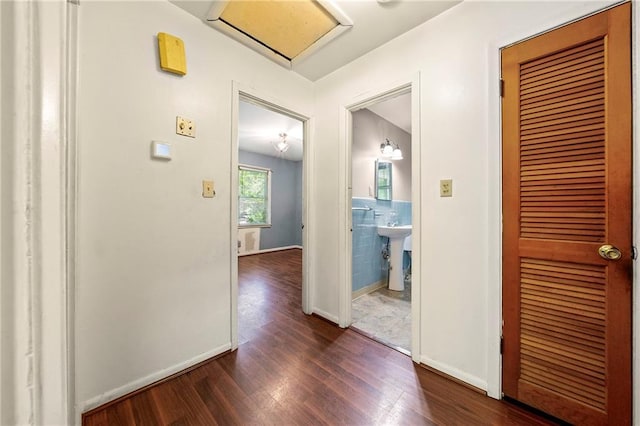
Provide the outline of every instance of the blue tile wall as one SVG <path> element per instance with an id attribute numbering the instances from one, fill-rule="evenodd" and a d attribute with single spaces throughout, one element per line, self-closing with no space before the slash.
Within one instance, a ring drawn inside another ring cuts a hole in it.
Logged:
<path id="1" fill-rule="evenodd" d="M 370 198 L 352 198 L 352 207 L 371 207 L 372 210 L 352 210 L 352 291 L 356 291 L 362 288 L 382 280 L 386 281 L 388 270 L 388 263 L 382 259 L 382 251 L 387 243 L 387 238 L 378 236 L 376 225 L 385 225 L 395 216 L 398 225 L 406 225 L 411 224 L 411 202 L 403 201 L 381 201 Z"/>

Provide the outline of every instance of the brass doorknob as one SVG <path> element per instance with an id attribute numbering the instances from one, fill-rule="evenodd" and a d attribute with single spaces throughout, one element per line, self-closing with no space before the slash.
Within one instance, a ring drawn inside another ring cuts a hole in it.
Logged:
<path id="1" fill-rule="evenodd" d="M 603 258 L 607 260 L 616 260 L 620 259 L 622 255 L 621 251 L 617 248 L 611 245 L 606 244 L 608 245 L 602 245 L 598 250 L 599 255 Z"/>

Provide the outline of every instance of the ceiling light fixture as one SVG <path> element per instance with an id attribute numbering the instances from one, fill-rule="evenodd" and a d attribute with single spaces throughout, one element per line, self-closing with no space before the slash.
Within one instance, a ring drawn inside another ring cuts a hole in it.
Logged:
<path id="1" fill-rule="evenodd" d="M 389 141 L 389 139 L 385 139 L 386 142 L 380 145 L 380 150 L 382 154 L 382 157 L 386 158 L 390 158 L 392 160 L 402 160 L 403 158 L 402 152 L 397 144 L 393 142 Z"/>
<path id="2" fill-rule="evenodd" d="M 290 146 L 288 142 L 286 140 L 287 134 L 283 132 L 283 133 L 278 134 L 282 140 L 276 143 L 275 142 L 273 143 L 274 147 L 277 151 L 281 153 L 285 153 L 289 148 Z"/>

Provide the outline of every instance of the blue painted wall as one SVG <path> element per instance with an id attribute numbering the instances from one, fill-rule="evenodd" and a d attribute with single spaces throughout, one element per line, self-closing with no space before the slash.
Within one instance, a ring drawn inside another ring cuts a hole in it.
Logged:
<path id="1" fill-rule="evenodd" d="M 272 169 L 271 196 L 271 216 L 272 226 L 268 228 L 261 228 L 260 249 L 266 249 L 298 245 L 302 245 L 302 161 L 292 161 L 281 158 L 272 157 L 241 150 L 239 154 L 239 164 L 257 166 Z"/>
<path id="2" fill-rule="evenodd" d="M 382 251 L 387 242 L 387 238 L 378 236 L 376 226 L 388 224 L 391 212 L 395 212 L 398 225 L 404 225 L 411 224 L 411 202 L 405 201 L 381 201 L 370 198 L 354 198 L 352 200 L 352 207 L 372 207 L 370 211 L 358 210 L 352 210 L 352 292 L 382 280 L 386 281 L 388 264 L 382 257 Z"/>

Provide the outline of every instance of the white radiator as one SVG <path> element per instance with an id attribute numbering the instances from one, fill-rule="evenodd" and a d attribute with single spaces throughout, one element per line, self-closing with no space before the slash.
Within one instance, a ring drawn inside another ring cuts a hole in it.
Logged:
<path id="1" fill-rule="evenodd" d="M 260 247 L 260 232 L 261 228 L 238 228 L 238 254 L 247 254 L 259 251 Z"/>

